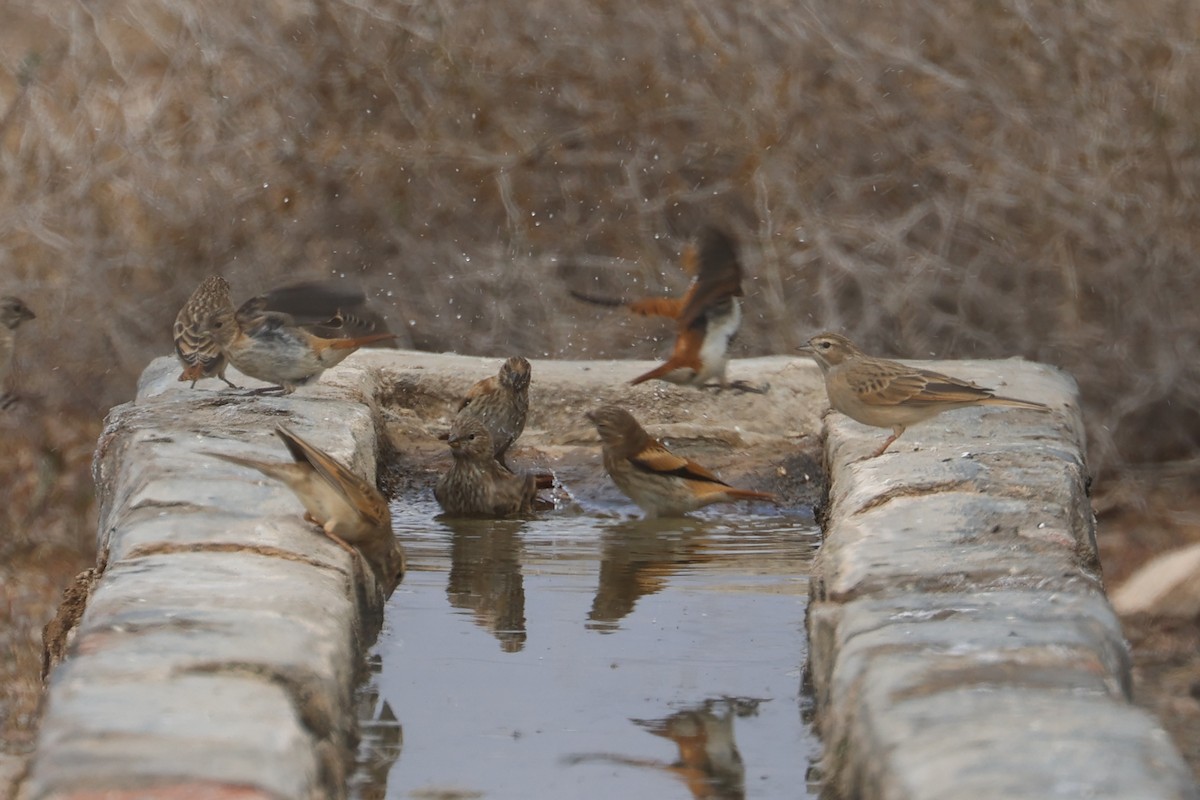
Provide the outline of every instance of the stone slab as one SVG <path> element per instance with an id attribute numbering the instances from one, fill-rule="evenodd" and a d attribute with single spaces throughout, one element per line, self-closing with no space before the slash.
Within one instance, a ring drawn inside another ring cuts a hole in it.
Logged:
<path id="1" fill-rule="evenodd" d="M 984 364 L 971 362 L 921 364 L 1051 406 L 1051 413 L 1000 408 L 959 409 L 908 429 L 883 456 L 867 458 L 889 432 L 860 425 L 834 412 L 825 416 L 826 455 L 830 484 L 822 550 L 816 564 L 809 611 L 810 665 L 830 782 L 843 796 L 872 800 L 916 800 L 1052 798 L 1196 798 L 1198 787 L 1158 721 L 1129 703 L 1130 661 L 1117 619 L 1104 596 L 1096 548 L 1076 390 L 1070 378 L 1045 366 L 1014 360 Z"/>

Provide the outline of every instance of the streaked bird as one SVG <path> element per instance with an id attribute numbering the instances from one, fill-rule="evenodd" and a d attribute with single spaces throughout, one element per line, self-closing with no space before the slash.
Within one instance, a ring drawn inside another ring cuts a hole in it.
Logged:
<path id="1" fill-rule="evenodd" d="M 647 517 L 680 516 L 709 504 L 745 500 L 778 503 L 778 498 L 768 493 L 732 487 L 702 466 L 671 452 L 658 440 L 649 435 L 628 411 L 616 405 L 605 405 L 586 415 L 595 424 L 603 445 L 603 464 L 617 487 L 646 512 Z"/>
<path id="2" fill-rule="evenodd" d="M 213 335 L 202 327 L 203 322 L 220 310 L 233 308 L 229 284 L 221 276 L 210 276 L 197 287 L 177 315 L 173 328 L 173 337 L 176 353 L 183 367 L 178 381 L 190 381 L 193 389 L 197 381 L 209 377 L 217 377 L 233 388 L 239 388 L 225 377 L 227 361 Z"/>
<path id="3" fill-rule="evenodd" d="M 798 349 L 812 357 L 821 368 L 830 405 L 835 410 L 865 425 L 892 429 L 892 434 L 870 457 L 878 457 L 910 426 L 949 410 L 982 405 L 1003 406 L 1048 412 L 1048 407 L 1039 403 L 998 396 L 991 389 L 937 372 L 910 366 L 894 361 L 868 356 L 844 336 L 836 333 L 823 333 L 813 337 Z"/>
<path id="4" fill-rule="evenodd" d="M 456 421 L 452 426 L 448 441 L 453 458 L 451 468 L 438 481 L 434 489 L 435 498 L 447 514 L 459 516 L 503 517 L 527 513 L 534 509 L 538 479 L 531 473 L 513 474 L 494 459 L 494 446 L 486 426 L 479 419 L 467 418 Z"/>
<path id="5" fill-rule="evenodd" d="M 494 458 L 507 469 L 505 458 L 506 452 L 524 430 L 528 409 L 528 394 L 531 376 L 531 364 L 523 357 L 510 357 L 502 365 L 497 375 L 480 380 L 470 388 L 459 406 L 455 420 L 477 419 L 487 428 L 494 448 Z"/>

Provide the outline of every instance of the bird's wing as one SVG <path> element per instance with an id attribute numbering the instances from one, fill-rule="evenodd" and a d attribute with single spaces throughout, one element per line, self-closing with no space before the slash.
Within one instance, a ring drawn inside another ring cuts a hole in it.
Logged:
<path id="1" fill-rule="evenodd" d="M 716 228 L 708 227 L 701 233 L 698 252 L 698 263 L 694 280 L 683 300 L 683 306 L 678 316 L 680 330 L 689 328 L 713 306 L 731 297 L 742 295 L 741 282 L 741 267 L 737 257 L 736 246 L 732 237 Z"/>
<path id="2" fill-rule="evenodd" d="M 880 362 L 876 368 L 857 378 L 850 378 L 850 386 L 864 403 L 883 406 L 905 404 L 917 406 L 961 402 L 966 403 L 978 401 L 993 396 L 991 391 L 975 384 L 932 371 L 910 367 L 894 362 Z"/>
<path id="3" fill-rule="evenodd" d="M 275 430 L 297 462 L 307 463 L 332 486 L 356 509 L 373 524 L 380 525 L 386 524 L 387 506 L 379 491 L 375 486 L 347 468 L 327 453 L 304 440 L 285 426 L 279 425 Z"/>
<path id="4" fill-rule="evenodd" d="M 279 287 L 249 299 L 238 310 L 239 316 L 255 316 L 264 312 L 275 312 L 286 314 L 294 323 L 323 338 L 355 338 L 377 333 L 390 332 L 384 317 L 370 306 L 361 288 L 338 280 L 300 282 Z"/>
<path id="5" fill-rule="evenodd" d="M 696 463 L 672 453 L 657 440 L 652 441 L 638 453 L 629 457 L 629 461 L 638 469 L 658 475 L 669 475 L 696 481 L 724 484 L 715 474 Z"/>
<path id="6" fill-rule="evenodd" d="M 475 383 L 467 392 L 463 399 L 460 403 L 457 410 L 460 411 L 465 408 L 476 399 L 499 390 L 499 380 L 498 376 L 490 376 Z"/>

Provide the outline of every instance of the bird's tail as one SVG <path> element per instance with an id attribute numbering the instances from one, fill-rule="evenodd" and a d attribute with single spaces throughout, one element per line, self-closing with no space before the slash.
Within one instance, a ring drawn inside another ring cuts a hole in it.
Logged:
<path id="1" fill-rule="evenodd" d="M 682 311 L 683 303 L 682 298 L 662 297 L 655 297 L 645 298 L 633 301 L 626 301 L 614 298 L 601 297 L 571 290 L 570 294 L 577 299 L 586 302 L 607 307 L 625 307 L 629 312 L 642 316 L 657 316 L 672 319 L 677 319 Z"/>
<path id="2" fill-rule="evenodd" d="M 376 342 L 397 338 L 396 334 L 388 333 L 381 333 L 364 336 L 349 338 L 328 339 L 324 340 L 324 347 L 331 349 L 348 349 L 352 350 Z"/>
<path id="3" fill-rule="evenodd" d="M 190 381 L 194 384 L 197 381 L 205 377 L 203 364 L 188 364 L 182 371 L 177 380 L 181 382 Z"/>
<path id="4" fill-rule="evenodd" d="M 650 380 L 661 378 L 679 368 L 680 364 L 670 360 L 649 371 L 636 377 L 630 381 L 630 385 L 637 385 Z"/>
<path id="5" fill-rule="evenodd" d="M 272 478 L 282 479 L 284 470 L 292 465 L 278 462 L 269 462 L 228 454 L 209 451 L 201 451 L 203 454 L 256 470 Z"/>
<path id="6" fill-rule="evenodd" d="M 980 404 L 989 405 L 994 405 L 1028 409 L 1032 410 L 1047 411 L 1051 409 L 1044 404 L 999 396 L 993 396 L 980 401 Z"/>
<path id="7" fill-rule="evenodd" d="M 781 505 L 781 500 L 775 495 L 770 493 L 752 490 L 733 488 L 727 488 L 726 493 L 733 499 L 769 502 L 775 505 Z"/>

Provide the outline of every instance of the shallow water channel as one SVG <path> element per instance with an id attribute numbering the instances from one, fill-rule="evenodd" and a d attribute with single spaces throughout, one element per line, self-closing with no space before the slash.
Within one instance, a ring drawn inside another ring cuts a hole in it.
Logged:
<path id="1" fill-rule="evenodd" d="M 803 626 L 810 563 L 818 541 L 817 526 L 804 510 L 765 517 L 727 506 L 688 519 L 641 521 L 615 511 L 611 516 L 550 513 L 536 520 L 462 521 L 437 519 L 433 502 L 403 500 L 393 503 L 394 524 L 409 553 L 409 573 L 386 609 L 384 627 L 371 654 L 373 674 L 360 693 L 363 740 L 351 795 L 357 798 L 802 798 L 819 796 L 808 775 L 819 756 L 819 743 L 808 721 L 800 674 L 807 653 Z"/>

